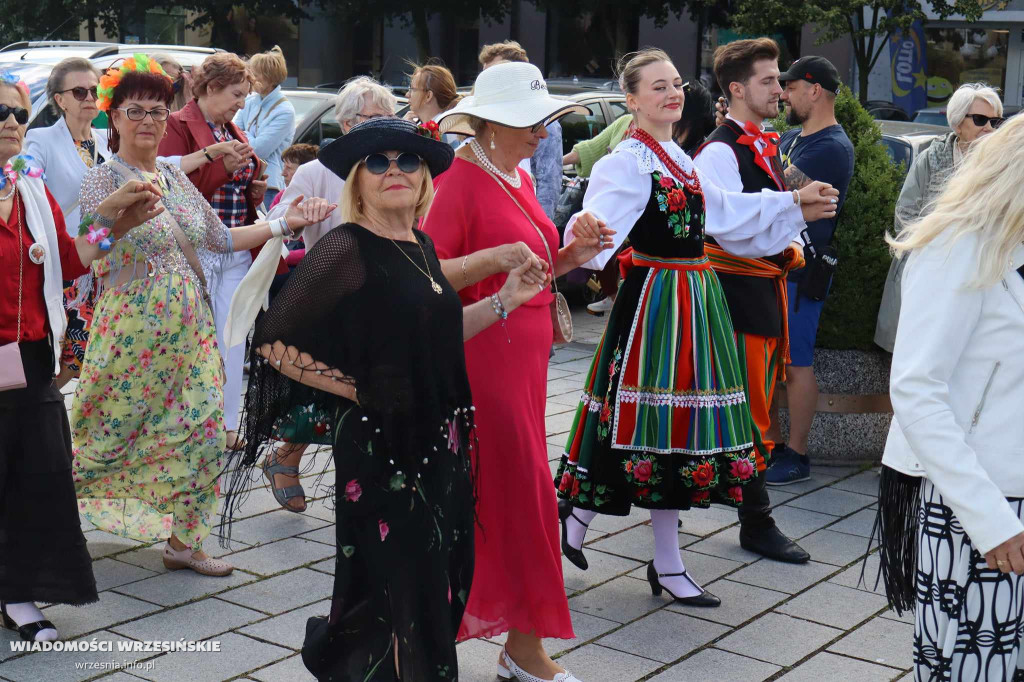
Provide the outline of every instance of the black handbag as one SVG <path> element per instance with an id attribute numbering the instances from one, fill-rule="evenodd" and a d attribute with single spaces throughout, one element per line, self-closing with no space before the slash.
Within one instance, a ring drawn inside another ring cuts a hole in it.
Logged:
<path id="1" fill-rule="evenodd" d="M 797 290 L 799 294 L 816 301 L 824 301 L 827 295 L 835 272 L 838 265 L 838 252 L 834 244 L 834 232 L 825 246 L 817 247 L 811 241 L 807 229 L 801 232 L 805 242 L 804 252 L 805 264 L 803 277 L 797 284 Z"/>
<path id="2" fill-rule="evenodd" d="M 582 210 L 583 199 L 590 179 L 577 177 L 573 178 L 564 177 L 563 182 L 563 188 L 556 206 L 553 217 L 553 222 L 559 234 L 560 244 L 564 244 L 564 230 L 571 217 Z"/>

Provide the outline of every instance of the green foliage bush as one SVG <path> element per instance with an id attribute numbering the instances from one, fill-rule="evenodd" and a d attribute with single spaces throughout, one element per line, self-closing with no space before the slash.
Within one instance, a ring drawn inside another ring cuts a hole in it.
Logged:
<path id="1" fill-rule="evenodd" d="M 905 168 L 892 162 L 881 140 L 880 128 L 845 84 L 836 101 L 836 118 L 851 140 L 855 154 L 855 168 L 838 224 L 835 241 L 839 254 L 839 264 L 821 318 L 817 339 L 818 348 L 876 350 L 873 341 L 874 330 L 883 288 L 891 258 L 883 237 L 893 226 L 895 203 L 902 186 Z M 780 133 L 789 128 L 783 114 L 773 124 Z"/>

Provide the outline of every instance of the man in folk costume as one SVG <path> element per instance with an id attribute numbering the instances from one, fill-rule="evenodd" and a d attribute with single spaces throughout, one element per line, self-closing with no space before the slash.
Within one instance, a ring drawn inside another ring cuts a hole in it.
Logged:
<path id="1" fill-rule="evenodd" d="M 788 349 L 786 272 L 803 264 L 802 248 L 796 243 L 775 256 L 751 259 L 730 255 L 728 242 L 707 237 L 706 252 L 720 280 L 731 315 L 752 421 L 757 469 L 760 475 L 744 491 L 744 499 L 739 509 L 741 546 L 768 558 L 791 563 L 806 563 L 811 556 L 778 529 L 771 513 L 764 475 L 774 444 L 766 435 L 771 424 L 770 407 L 777 380 L 784 378 Z M 779 83 L 778 45 L 768 38 L 735 41 L 715 50 L 713 71 L 720 86 L 730 101 L 730 113 L 695 154 L 694 164 L 717 185 L 726 190 L 758 193 L 765 189 L 774 191 L 786 189 L 777 154 L 777 134 L 763 132 L 763 120 L 777 116 L 782 88 Z"/>

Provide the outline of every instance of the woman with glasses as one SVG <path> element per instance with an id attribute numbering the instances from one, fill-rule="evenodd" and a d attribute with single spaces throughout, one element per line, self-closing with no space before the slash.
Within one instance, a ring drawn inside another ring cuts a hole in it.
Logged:
<path id="1" fill-rule="evenodd" d="M 206 575 L 224 576 L 233 567 L 202 552 L 218 499 L 214 484 L 223 468 L 224 431 L 222 362 L 217 346 L 206 273 L 215 273 L 233 252 L 259 247 L 273 235 L 287 235 L 330 214 L 332 208 L 320 199 L 293 202 L 283 219 L 232 228 L 226 225 L 179 168 L 156 158 L 167 125 L 173 85 L 156 62 L 137 54 L 101 78 L 98 106 L 109 114 L 111 156 L 104 165 L 91 169 L 84 178 L 81 197 L 83 211 L 93 213 L 97 205 L 126 181 L 145 180 L 160 188 L 165 211 L 115 242 L 93 268 L 99 287 L 91 343 L 87 349 L 71 415 L 74 449 L 73 473 L 81 516 L 104 530 L 145 542 L 170 538 L 163 550 L 163 564 L 170 570 L 187 568 Z"/>
<path id="2" fill-rule="evenodd" d="M 954 92 L 946 106 L 946 116 L 952 132 L 935 141 L 913 160 L 896 204 L 895 233 L 899 233 L 903 226 L 913 223 L 927 215 L 952 174 L 961 164 L 967 151 L 977 142 L 1002 124 L 1003 104 L 996 89 L 981 83 L 968 83 L 961 86 Z M 876 323 L 875 343 L 891 353 L 894 349 L 901 299 L 900 295 L 902 275 L 907 259 L 896 258 L 891 262 Z"/>
<path id="3" fill-rule="evenodd" d="M 455 80 L 450 70 L 440 64 L 431 63 L 424 65 L 411 64 L 414 70 L 410 77 L 410 84 L 407 94 L 409 102 L 409 113 L 424 124 L 434 120 L 440 114 L 456 106 L 462 98 L 457 92 Z M 442 140 L 456 149 L 462 144 L 462 136 L 451 134 L 444 134 Z"/>
<path id="4" fill-rule="evenodd" d="M 246 135 L 232 120 L 244 106 L 255 78 L 244 61 L 231 53 L 217 53 L 206 58 L 193 76 L 193 92 L 196 99 L 181 110 L 171 115 L 166 136 L 159 144 L 159 153 L 165 156 L 188 155 L 226 141 L 238 142 L 245 145 L 240 156 L 224 156 L 189 173 L 188 177 L 212 206 L 223 223 L 230 228 L 253 223 L 258 219 L 257 208 L 262 202 L 267 183 L 261 179 L 267 164 L 255 156 Z M 218 343 L 224 362 L 226 377 L 224 388 L 224 419 L 228 434 L 228 448 L 239 447 L 237 439 L 238 415 L 241 398 L 244 357 L 244 343 L 228 349 L 224 344 L 224 332 L 232 296 L 258 254 L 258 249 L 233 253 L 224 261 L 214 305 Z M 277 275 L 288 271 L 282 258 Z"/>

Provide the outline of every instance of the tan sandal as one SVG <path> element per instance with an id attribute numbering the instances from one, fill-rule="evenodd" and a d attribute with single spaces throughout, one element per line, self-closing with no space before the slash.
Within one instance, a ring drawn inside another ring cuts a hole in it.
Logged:
<path id="1" fill-rule="evenodd" d="M 174 550 L 168 541 L 163 550 L 163 565 L 169 570 L 190 569 L 202 575 L 217 577 L 223 577 L 231 574 L 234 567 L 227 562 L 210 557 L 200 560 L 194 558 L 192 549 L 188 547 L 181 550 Z"/>

